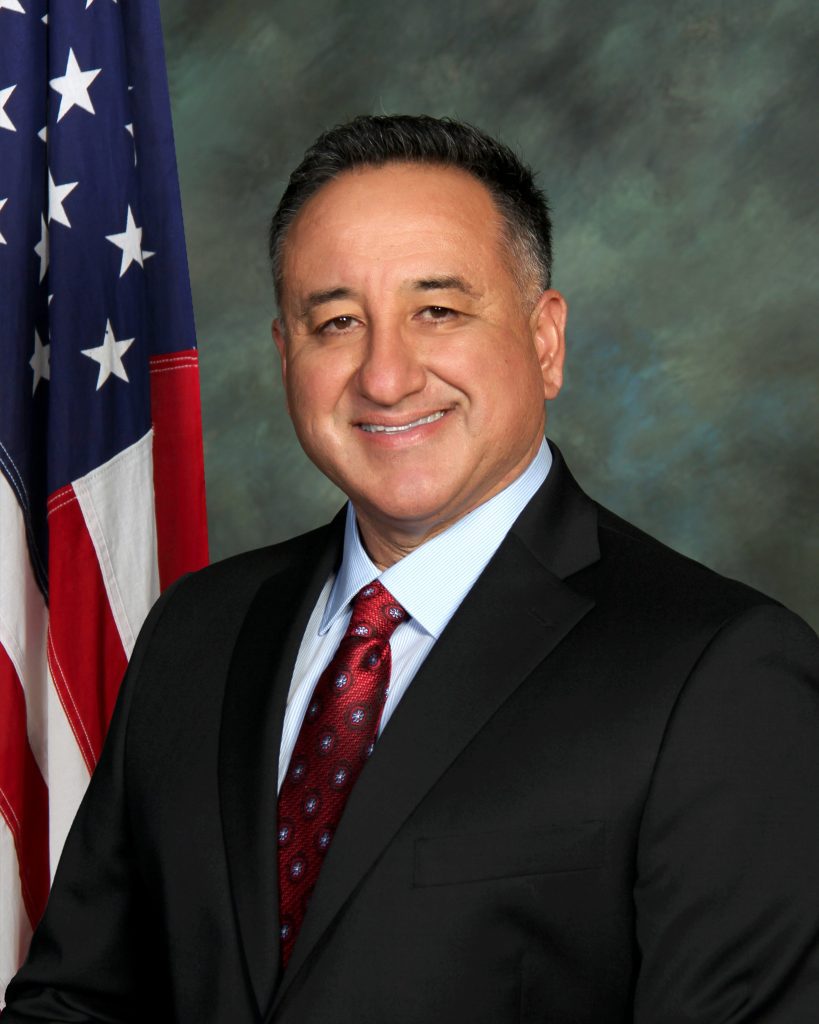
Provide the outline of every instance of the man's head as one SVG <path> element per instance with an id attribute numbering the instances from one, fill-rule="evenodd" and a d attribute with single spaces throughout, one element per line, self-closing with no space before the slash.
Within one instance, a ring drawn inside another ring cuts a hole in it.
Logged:
<path id="1" fill-rule="evenodd" d="M 326 183 L 353 168 L 382 166 L 388 163 L 409 163 L 459 168 L 473 176 L 488 189 L 504 222 L 504 234 L 522 291 L 535 297 L 550 287 L 552 258 L 551 225 L 546 195 L 536 186 L 532 172 L 509 148 L 471 125 L 446 118 L 439 119 L 426 116 L 399 115 L 395 116 L 361 116 L 322 134 L 308 150 L 291 177 L 273 218 L 270 230 L 270 255 L 277 301 L 282 304 L 282 255 L 288 228 L 304 204 Z"/>
<path id="2" fill-rule="evenodd" d="M 281 317 L 274 326 L 290 413 L 303 448 L 318 467 L 352 499 L 365 545 L 378 565 L 387 565 L 456 521 L 511 482 L 531 461 L 543 436 L 545 398 L 554 398 L 561 385 L 566 305 L 560 294 L 542 286 L 548 278 L 548 229 L 534 256 L 526 235 L 512 236 L 509 215 L 483 177 L 453 161 L 403 158 L 360 160 L 313 184 L 286 219 L 277 211 L 273 234 L 281 292 Z M 292 182 L 282 204 L 290 203 L 300 184 Z M 376 120 L 388 131 L 394 119 L 385 118 Z M 529 176 L 528 203 L 537 194 Z M 417 119 L 399 118 L 405 128 Z M 310 151 L 317 159 L 321 140 Z"/>

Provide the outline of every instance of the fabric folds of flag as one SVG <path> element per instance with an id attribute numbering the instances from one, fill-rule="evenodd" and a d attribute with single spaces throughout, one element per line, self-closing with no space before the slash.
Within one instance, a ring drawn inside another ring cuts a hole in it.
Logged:
<path id="1" fill-rule="evenodd" d="M 0 0 L 0 997 L 23 956 L 45 903 L 56 860 L 102 744 L 120 681 L 142 620 L 161 589 L 185 572 L 207 564 L 207 548 L 198 365 L 157 0 Z"/>

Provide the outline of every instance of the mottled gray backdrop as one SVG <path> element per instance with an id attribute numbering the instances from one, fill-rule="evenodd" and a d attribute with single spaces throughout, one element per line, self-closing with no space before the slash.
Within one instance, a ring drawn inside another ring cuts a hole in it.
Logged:
<path id="1" fill-rule="evenodd" d="M 668 544 L 774 595 L 819 625 L 816 572 L 819 478 L 817 431 L 817 168 L 819 164 L 819 6 L 810 0 L 744 0 L 688 2 L 549 0 L 423 0 L 395 5 L 378 0 L 161 0 L 201 361 L 212 557 L 288 537 L 323 521 L 339 506 L 340 496 L 301 455 L 283 408 L 276 357 L 268 329 L 274 310 L 265 255 L 266 223 L 292 167 L 318 131 L 360 112 L 454 114 L 503 137 L 536 168 L 553 204 L 556 233 L 556 285 L 567 295 L 571 309 L 567 386 L 550 411 L 550 429 L 586 490 Z"/>

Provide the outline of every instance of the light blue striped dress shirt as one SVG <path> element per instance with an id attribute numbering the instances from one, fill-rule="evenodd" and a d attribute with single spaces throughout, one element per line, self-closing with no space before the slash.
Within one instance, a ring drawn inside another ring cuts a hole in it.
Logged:
<path id="1" fill-rule="evenodd" d="M 342 562 L 338 574 L 330 576 L 321 592 L 307 626 L 296 661 L 285 714 L 279 761 L 278 785 L 280 789 L 309 700 L 321 674 L 338 647 L 351 616 L 351 600 L 362 587 L 377 578 L 412 617 L 397 627 L 390 641 L 392 656 L 391 680 L 379 730 L 379 736 L 431 648 L 503 540 L 511 526 L 547 476 L 553 459 L 545 439 L 537 454 L 525 471 L 503 490 L 381 573 L 366 553 L 360 539 L 353 507 L 348 503 Z"/>

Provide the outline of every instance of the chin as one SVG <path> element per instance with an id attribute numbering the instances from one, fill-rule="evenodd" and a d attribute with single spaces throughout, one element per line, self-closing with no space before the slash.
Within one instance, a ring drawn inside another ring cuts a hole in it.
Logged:
<path id="1" fill-rule="evenodd" d="M 416 489 L 402 495 L 391 491 L 386 483 L 384 489 L 362 501 L 360 507 L 364 508 L 371 517 L 389 525 L 393 529 L 413 534 L 434 531 L 442 524 L 457 519 L 460 513 L 452 511 L 453 506 L 442 496 L 437 496 L 421 493 Z"/>

